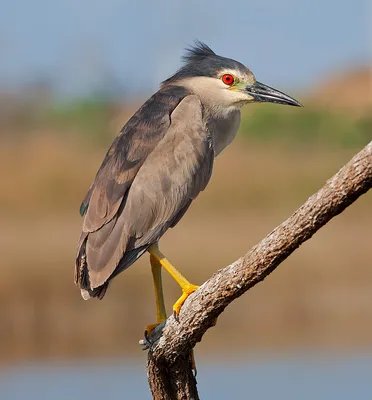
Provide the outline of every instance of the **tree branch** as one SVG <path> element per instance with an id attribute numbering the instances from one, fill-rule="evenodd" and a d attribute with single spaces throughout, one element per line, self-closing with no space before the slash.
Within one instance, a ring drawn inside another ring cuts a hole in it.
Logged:
<path id="1" fill-rule="evenodd" d="M 191 365 L 188 354 L 210 327 L 214 325 L 216 319 L 232 301 L 260 282 L 303 243 L 310 238 L 323 226 L 369 190 L 372 186 L 372 141 L 356 155 L 315 194 L 306 201 L 296 212 L 264 238 L 245 255 L 230 265 L 218 271 L 195 292 L 186 301 L 177 320 L 172 316 L 163 324 L 153 331 L 146 342 L 150 348 L 148 358 L 148 375 L 150 388 L 155 399 L 163 400 L 184 399 L 198 399 L 195 379 L 191 371 Z"/>

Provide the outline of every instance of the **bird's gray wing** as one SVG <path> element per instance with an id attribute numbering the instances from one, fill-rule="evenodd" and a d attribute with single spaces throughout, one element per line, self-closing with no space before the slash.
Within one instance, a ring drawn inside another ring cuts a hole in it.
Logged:
<path id="1" fill-rule="evenodd" d="M 104 284 L 113 274 L 115 275 L 129 266 L 152 244 L 158 241 L 168 228 L 175 225 L 193 200 L 206 186 L 210 178 L 212 170 L 214 155 L 211 139 L 203 121 L 203 110 L 199 99 L 193 95 L 189 95 L 182 100 L 171 115 L 171 124 L 165 135 L 146 159 L 135 176 L 126 196 L 114 218 L 100 229 L 89 234 L 85 243 L 85 263 L 88 273 L 83 275 L 88 278 L 85 286 L 91 290 Z"/>
<path id="2" fill-rule="evenodd" d="M 174 87 L 159 91 L 148 100 L 134 115 L 123 128 L 120 134 L 114 141 L 109 149 L 103 162 L 93 182 L 80 207 L 80 214 L 84 216 L 83 227 L 83 232 L 93 232 L 101 228 L 115 216 L 133 180 L 146 158 L 156 146 L 170 127 L 170 115 L 179 103 L 187 94 L 186 89 Z"/>

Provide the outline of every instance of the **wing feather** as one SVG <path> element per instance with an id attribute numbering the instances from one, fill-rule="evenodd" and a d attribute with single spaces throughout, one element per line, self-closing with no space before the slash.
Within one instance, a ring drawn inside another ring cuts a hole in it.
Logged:
<path id="1" fill-rule="evenodd" d="M 110 221 L 116 215 L 125 195 L 139 170 L 148 156 L 166 133 L 170 125 L 170 115 L 182 99 L 187 95 L 187 91 L 180 87 L 161 89 L 145 103 L 134 115 L 122 129 L 119 136 L 115 139 L 109 149 L 92 185 L 84 199 L 80 208 L 80 213 L 84 215 L 83 232 L 94 232 Z"/>

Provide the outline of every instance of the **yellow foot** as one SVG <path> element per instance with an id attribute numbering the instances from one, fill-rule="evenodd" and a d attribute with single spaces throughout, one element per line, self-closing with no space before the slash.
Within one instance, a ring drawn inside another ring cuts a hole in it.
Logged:
<path id="1" fill-rule="evenodd" d="M 150 334 L 159 324 L 150 324 L 152 325 L 147 325 L 145 329 L 145 336 Z"/>
<path id="2" fill-rule="evenodd" d="M 145 327 L 144 335 L 144 339 L 140 339 L 139 343 L 142 347 L 142 350 L 146 350 L 150 349 L 153 343 L 150 341 L 149 336 L 156 328 L 164 322 L 164 321 L 158 323 L 149 325 Z"/>
<path id="3" fill-rule="evenodd" d="M 145 327 L 145 337 L 149 335 L 150 335 L 151 332 L 158 326 L 163 322 L 159 322 L 159 323 L 149 325 Z"/>
<path id="4" fill-rule="evenodd" d="M 200 287 L 195 285 L 189 284 L 182 286 L 182 292 L 183 292 L 181 296 L 176 302 L 173 306 L 173 313 L 176 317 L 180 312 L 180 310 L 185 301 L 188 297 L 191 294 L 197 290 Z"/>

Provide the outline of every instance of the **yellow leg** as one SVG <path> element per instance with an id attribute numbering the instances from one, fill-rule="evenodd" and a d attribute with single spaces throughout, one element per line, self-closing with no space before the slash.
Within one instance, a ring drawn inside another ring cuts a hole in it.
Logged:
<path id="1" fill-rule="evenodd" d="M 161 274 L 161 264 L 150 254 L 150 261 L 152 269 L 153 280 L 155 292 L 157 323 L 161 323 L 167 318 L 166 313 L 163 292 Z"/>
<path id="2" fill-rule="evenodd" d="M 156 307 L 157 323 L 147 326 L 146 329 L 147 334 L 150 334 L 152 330 L 156 328 L 160 324 L 167 318 L 166 313 L 163 292 L 161 274 L 161 265 L 157 259 L 150 254 L 150 261 L 152 272 L 154 287 L 155 293 Z"/>
<path id="3" fill-rule="evenodd" d="M 182 291 L 182 295 L 173 306 L 173 310 L 176 315 L 178 315 L 184 302 L 190 294 L 197 290 L 198 286 L 192 284 L 172 265 L 160 251 L 157 244 L 155 244 L 148 249 L 150 256 L 150 261 L 152 269 L 155 291 L 157 311 L 157 319 L 159 324 L 166 319 L 161 277 L 161 267 L 162 265 L 181 287 Z M 193 349 L 190 354 L 190 360 L 195 377 L 197 373 Z M 149 326 L 146 330 L 148 335 L 158 324 Z"/>
<path id="4" fill-rule="evenodd" d="M 176 302 L 173 307 L 174 314 L 178 315 L 183 304 L 189 295 L 198 289 L 198 286 L 192 284 L 172 265 L 160 251 L 157 244 L 153 244 L 148 250 L 152 257 L 158 261 L 168 272 L 176 281 L 180 286 L 182 291 L 182 295 Z"/>

